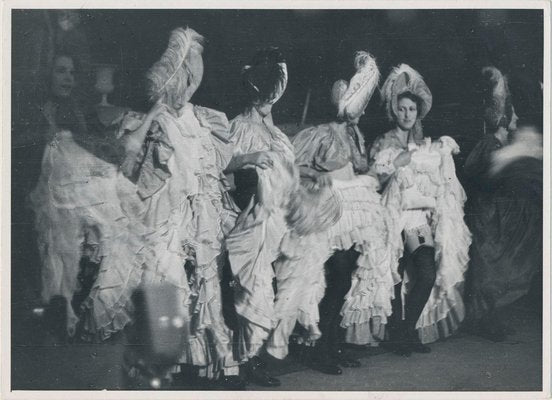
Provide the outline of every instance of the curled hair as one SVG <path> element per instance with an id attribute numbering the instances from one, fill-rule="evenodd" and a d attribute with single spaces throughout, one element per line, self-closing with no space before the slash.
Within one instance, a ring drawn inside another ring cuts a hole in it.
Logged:
<path id="1" fill-rule="evenodd" d="M 286 69 L 281 67 L 285 62 L 284 57 L 277 47 L 270 47 L 257 52 L 249 64 L 244 67 L 242 71 L 242 81 L 248 104 L 274 102 L 285 88 L 287 81 L 287 76 Z"/>
<path id="2" fill-rule="evenodd" d="M 159 60 L 151 67 L 146 76 L 148 94 L 152 103 L 161 100 L 165 100 L 180 95 L 185 92 L 188 87 L 190 82 L 197 78 L 193 76 L 189 67 L 190 54 L 190 50 L 194 50 L 198 54 L 202 54 L 204 38 L 194 30 L 189 28 L 177 28 L 172 31 L 169 40 L 168 47 Z"/>
<path id="3" fill-rule="evenodd" d="M 420 106 L 422 101 L 420 97 L 413 93 L 409 91 L 408 91 L 398 95 L 398 100 L 402 100 L 400 99 L 405 98 L 409 99 L 417 104 L 417 106 Z"/>

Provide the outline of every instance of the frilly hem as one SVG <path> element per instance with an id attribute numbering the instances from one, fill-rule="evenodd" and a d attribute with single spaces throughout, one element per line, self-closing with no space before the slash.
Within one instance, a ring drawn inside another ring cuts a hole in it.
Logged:
<path id="1" fill-rule="evenodd" d="M 348 342 L 359 344 L 367 344 L 375 341 L 374 336 L 381 336 L 380 325 L 387 323 L 387 318 L 392 312 L 391 301 L 394 297 L 394 284 L 397 279 L 394 272 L 398 263 L 398 253 L 396 249 L 401 247 L 401 237 L 393 234 L 390 218 L 387 210 L 381 205 L 379 196 L 364 187 L 340 193 L 344 196 L 345 210 L 339 222 L 329 230 L 328 234 L 331 250 L 347 250 L 353 247 L 360 253 L 357 263 L 358 267 L 352 275 L 352 285 L 341 311 L 342 318 L 341 326 L 347 329 Z M 371 326 L 372 322 L 377 320 L 377 325 Z M 372 329 L 376 329 L 379 333 L 375 333 Z"/>
<path id="2" fill-rule="evenodd" d="M 362 325 L 368 323 L 371 319 L 375 318 L 379 318 L 382 324 L 387 324 L 387 317 L 391 315 L 391 306 L 387 307 L 380 306 L 378 307 L 371 307 L 368 309 L 354 309 L 351 307 L 352 310 L 347 310 L 343 315 L 343 319 L 341 323 L 341 327 L 348 328 L 354 325 Z"/>
<path id="3" fill-rule="evenodd" d="M 349 250 L 354 244 L 362 254 L 362 248 L 368 243 L 372 241 L 381 241 L 383 237 L 389 238 L 389 236 L 375 228 L 378 224 L 374 222 L 374 218 L 368 218 L 361 213 L 355 213 L 342 222 L 340 226 L 333 228 L 329 234 L 330 248 L 334 250 Z M 391 237 L 392 243 L 388 242 L 388 246 L 393 249 L 401 247 L 400 240 L 400 236 Z"/>
<path id="4" fill-rule="evenodd" d="M 353 230 L 347 235 L 341 235 L 339 242 L 343 249 L 347 249 L 353 246 L 361 253 L 357 261 L 358 267 L 352 275 L 353 282 L 350 290 L 346 297 L 341 312 L 342 317 L 341 326 L 356 332 L 353 336 L 358 335 L 363 331 L 367 335 L 363 340 L 361 336 L 356 336 L 355 342 L 369 342 L 372 334 L 366 330 L 370 330 L 369 322 L 376 317 L 380 324 L 385 324 L 392 311 L 391 301 L 394 297 L 394 285 L 395 279 L 393 271 L 398 262 L 391 248 L 387 247 L 385 242 L 378 238 L 369 243 L 363 242 L 371 236 L 365 233 L 368 229 L 373 230 L 373 228 L 366 228 L 358 231 Z M 381 245 L 376 248 L 376 244 Z"/>
<path id="5" fill-rule="evenodd" d="M 84 327 L 86 331 L 104 341 L 114 334 L 120 331 L 129 323 L 133 320 L 132 316 L 134 309 L 132 299 L 133 290 L 125 290 L 120 293 L 116 300 L 107 302 L 103 299 L 99 299 L 102 293 L 101 287 L 95 293 L 90 295 L 83 303 L 81 307 L 85 310 Z M 129 273 L 128 279 L 125 285 L 125 289 L 132 288 L 138 288 L 141 282 L 143 270 L 140 266 L 139 268 L 133 268 Z M 113 288 L 106 288 L 106 290 L 113 290 Z M 112 296 L 115 296 L 112 292 Z"/>
<path id="6" fill-rule="evenodd" d="M 385 337 L 385 330 L 386 322 L 377 317 L 374 317 L 369 321 L 359 324 L 355 324 L 348 327 L 345 334 L 345 341 L 348 343 L 358 345 L 369 345 L 375 347 L 379 345 L 379 342 L 383 341 Z"/>
<path id="7" fill-rule="evenodd" d="M 215 373 L 220 371 L 225 368 L 236 366 L 238 363 L 233 358 L 232 352 L 217 355 L 216 352 L 209 343 L 207 338 L 209 336 L 206 331 L 202 331 L 197 334 L 189 337 L 183 353 L 179 359 L 178 363 L 204 367 L 209 367 L 212 372 Z"/>
<path id="8" fill-rule="evenodd" d="M 362 324 L 367 322 L 374 317 L 379 317 L 385 324 L 392 311 L 391 301 L 394 297 L 394 281 L 390 266 L 390 260 L 387 256 L 379 265 L 359 264 L 359 266 L 353 275 L 352 287 L 346 297 L 345 302 L 341 310 L 342 319 L 341 326 L 346 328 L 354 324 Z M 367 259 L 361 255 L 359 259 Z"/>
<path id="9" fill-rule="evenodd" d="M 272 333 L 266 346 L 267 352 L 273 356 L 278 359 L 283 359 L 287 356 L 288 352 L 289 336 L 288 332 L 292 332 L 296 322 L 294 318 L 288 318 L 279 320 L 278 324 L 275 329 Z"/>
<path id="10" fill-rule="evenodd" d="M 439 263 L 439 269 L 437 279 L 435 285 L 442 291 L 446 291 L 464 281 L 464 275 L 468 267 L 469 261 L 469 250 L 471 243 L 471 234 L 463 221 L 463 214 L 459 214 L 456 221 L 447 221 L 450 228 L 445 232 L 438 225 L 435 229 L 436 257 Z"/>
<path id="11" fill-rule="evenodd" d="M 346 328 L 354 324 L 362 324 L 367 322 L 374 317 L 380 317 L 383 323 L 387 323 L 387 317 L 391 315 L 392 311 L 391 301 L 394 297 L 394 288 L 392 276 L 388 276 L 386 280 L 367 279 L 363 280 L 357 279 L 353 282 L 353 286 L 345 301 L 341 311 L 342 319 L 341 326 Z"/>
<path id="12" fill-rule="evenodd" d="M 267 310 L 263 308 L 259 308 L 257 305 L 250 301 L 248 296 L 248 298 L 237 304 L 236 305 L 236 312 L 239 316 L 252 322 L 257 325 L 261 326 L 263 329 L 272 330 L 276 326 L 276 322 L 274 318 L 274 312 L 271 312 L 271 317 L 266 316 Z"/>
<path id="13" fill-rule="evenodd" d="M 192 365 L 204 367 L 211 365 L 213 363 L 213 359 L 211 350 L 204 335 L 194 335 L 189 337 L 184 349 L 183 353 L 179 360 L 179 363 Z M 219 360 L 220 367 L 222 367 L 222 360 Z"/>
<path id="14" fill-rule="evenodd" d="M 430 311 L 425 310 L 418 322 L 416 327 L 419 333 L 422 343 L 431 343 L 441 338 L 445 338 L 453 334 L 459 327 L 465 316 L 465 309 L 460 288 L 461 284 L 449 291 L 446 296 L 438 300 L 437 304 L 430 306 Z"/>

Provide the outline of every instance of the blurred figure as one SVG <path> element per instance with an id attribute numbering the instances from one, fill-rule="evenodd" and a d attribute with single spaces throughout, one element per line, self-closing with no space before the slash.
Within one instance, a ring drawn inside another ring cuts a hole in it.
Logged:
<path id="1" fill-rule="evenodd" d="M 14 29 L 19 28 L 14 36 L 13 53 L 13 92 L 17 99 L 14 108 L 36 101 L 37 96 L 41 96 L 41 91 L 47 92 L 50 88 L 44 88 L 44 75 L 51 67 L 57 54 L 68 53 L 72 55 L 73 60 L 79 67 L 75 72 L 75 77 L 79 84 L 73 88 L 72 94 L 83 106 L 88 106 L 95 95 L 92 90 L 91 52 L 86 33 L 81 23 L 81 15 L 79 10 L 21 10 L 14 13 Z"/>
<path id="2" fill-rule="evenodd" d="M 532 158 L 538 160 L 542 160 L 543 156 L 543 138 L 541 133 L 537 131 L 535 127 L 527 126 L 523 126 L 510 134 L 510 139 L 508 144 L 492 153 L 491 158 L 491 164 L 489 170 L 490 177 L 494 177 L 499 174 L 512 163 L 519 161 L 524 158 Z"/>
<path id="3" fill-rule="evenodd" d="M 76 75 L 78 70 L 76 61 L 72 54 L 64 52 L 59 52 L 55 56 L 50 67 L 43 77 L 43 90 L 39 96 L 35 97 L 33 102 L 28 104 L 17 123 L 12 139 L 12 148 L 27 151 L 27 159 L 30 163 L 25 168 L 34 172 L 28 177 L 31 181 L 31 185 L 35 184 L 40 168 L 35 164 L 41 162 L 43 149 L 54 137 L 56 132 L 66 129 L 82 135 L 86 134 L 87 130 L 85 119 L 77 100 L 73 97 L 73 92 L 77 84 Z"/>
<path id="4" fill-rule="evenodd" d="M 39 178 L 44 151 L 58 129 L 71 128 L 80 137 L 88 131 L 85 121 L 83 102 L 84 94 L 91 94 L 86 78 L 90 62 L 90 51 L 85 32 L 79 25 L 79 10 L 17 10 L 13 12 L 12 97 L 12 239 L 13 287 L 19 289 L 13 291 L 13 306 L 27 308 L 32 305 L 39 305 L 41 280 L 40 259 L 36 247 L 28 244 L 36 242 L 33 229 L 34 217 L 26 201 Z M 70 14 L 71 24 L 64 22 Z"/>
<path id="5" fill-rule="evenodd" d="M 465 299 L 468 313 L 467 327 L 474 332 L 492 341 L 504 341 L 507 335 L 507 329 L 499 316 L 499 309 L 513 302 L 528 293 L 533 277 L 542 265 L 542 172 L 542 135 L 534 129 L 527 127 L 517 130 L 517 117 L 512 102 L 506 77 L 495 67 L 487 67 L 482 70 L 482 81 L 484 107 L 483 111 L 486 133 L 467 158 L 464 169 L 467 181 L 468 198 L 466 220 L 473 234 L 473 241 L 470 251 L 470 264 L 467 275 Z"/>
<path id="6" fill-rule="evenodd" d="M 14 308 L 20 306 L 24 309 L 42 303 L 48 303 L 54 296 L 62 294 L 58 291 L 51 292 L 47 289 L 50 279 L 46 269 L 40 267 L 44 249 L 41 245 L 39 253 L 35 243 L 40 240 L 36 237 L 35 224 L 39 217 L 36 208 L 29 203 L 29 196 L 39 181 L 46 153 L 48 153 L 58 134 L 62 131 L 70 131 L 81 137 L 86 136 L 87 128 L 81 108 L 73 95 L 73 90 L 77 85 L 76 76 L 78 68 L 73 55 L 61 51 L 53 57 L 53 62 L 47 70 L 41 72 L 40 88 L 32 99 L 19 110 L 19 115 L 14 115 L 12 137 L 12 237 L 13 283 Z M 65 300 L 70 304 L 71 296 Z M 78 274 L 78 261 L 75 267 Z"/>
<path id="7" fill-rule="evenodd" d="M 24 125 L 24 129 L 14 137 L 14 142 L 19 143 L 27 150 L 32 149 L 34 155 L 30 158 L 36 162 L 33 172 L 33 189 L 30 195 L 30 203 L 35 216 L 33 222 L 37 237 L 40 259 L 34 262 L 41 264 L 41 292 L 42 302 L 47 303 L 56 296 L 64 297 L 67 304 L 67 335 L 74 336 L 78 328 L 80 304 L 86 296 L 82 289 L 89 289 L 92 284 L 97 266 L 109 252 L 106 246 L 115 235 L 124 235 L 127 220 L 120 206 L 119 193 L 130 187 L 123 180 L 117 181 L 118 162 L 108 162 L 94 155 L 100 151 L 102 143 L 90 136 L 82 113 L 72 93 L 76 86 L 74 57 L 60 52 L 54 59 L 47 96 L 38 109 Z"/>

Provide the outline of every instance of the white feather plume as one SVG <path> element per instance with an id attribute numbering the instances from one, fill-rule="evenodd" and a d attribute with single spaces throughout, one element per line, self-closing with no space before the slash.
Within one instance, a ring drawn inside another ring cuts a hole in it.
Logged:
<path id="1" fill-rule="evenodd" d="M 380 77 L 380 73 L 374 57 L 366 51 L 358 51 L 355 55 L 354 64 L 357 72 L 351 79 L 347 88 L 342 95 L 338 104 L 338 116 L 342 117 L 347 115 L 347 118 L 352 119 L 359 117 L 366 107 L 373 93 L 379 82 Z"/>
<path id="2" fill-rule="evenodd" d="M 506 114 L 506 106 L 507 100 L 510 94 L 506 77 L 496 67 L 490 66 L 482 68 L 482 74 L 484 78 L 489 86 L 483 98 L 485 110 L 484 110 L 486 122 L 493 128 L 497 127 Z"/>
<path id="3" fill-rule="evenodd" d="M 191 48 L 194 48 L 201 53 L 203 37 L 191 28 L 184 28 L 180 27 L 173 30 L 170 36 L 168 46 L 166 50 L 158 61 L 151 67 L 146 76 L 148 83 L 148 92 L 152 101 L 156 101 L 163 96 L 164 92 L 172 88 L 187 85 L 188 73 L 185 67 L 185 60 Z"/>

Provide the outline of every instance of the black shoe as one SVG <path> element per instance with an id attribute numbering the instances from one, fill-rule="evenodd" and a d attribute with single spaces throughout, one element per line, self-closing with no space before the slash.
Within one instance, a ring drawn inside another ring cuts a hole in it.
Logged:
<path id="1" fill-rule="evenodd" d="M 336 359 L 339 365 L 346 368 L 357 368 L 361 367 L 361 363 L 358 359 L 351 357 L 342 349 L 338 349 L 334 354 L 334 359 Z"/>
<path id="2" fill-rule="evenodd" d="M 326 353 L 316 353 L 309 359 L 309 366 L 314 370 L 330 375 L 342 375 L 342 370 L 339 366 L 339 362 L 335 358 L 331 357 Z"/>
<path id="3" fill-rule="evenodd" d="M 417 331 L 414 329 L 409 331 L 407 338 L 408 345 L 410 348 L 411 352 L 426 354 L 431 352 L 431 348 L 429 346 L 422 344 Z"/>
<path id="4" fill-rule="evenodd" d="M 400 333 L 396 333 L 391 339 L 382 343 L 381 346 L 388 351 L 393 352 L 393 353 L 404 357 L 408 357 L 411 355 L 412 351 L 404 335 Z"/>
<path id="5" fill-rule="evenodd" d="M 311 368 L 322 373 L 330 375 L 341 375 L 343 371 L 342 370 L 336 362 L 318 363 L 314 362 L 311 364 Z"/>
<path id="6" fill-rule="evenodd" d="M 288 346 L 289 350 L 289 355 L 294 358 L 300 361 L 305 359 L 308 355 L 309 354 L 309 350 L 308 346 L 301 344 L 290 342 Z"/>
<path id="7" fill-rule="evenodd" d="M 223 390 L 236 391 L 240 391 L 245 390 L 246 386 L 246 382 L 238 376 L 234 375 L 235 376 L 223 376 L 219 378 L 216 382 L 217 386 Z"/>
<path id="8" fill-rule="evenodd" d="M 419 342 L 413 342 L 410 344 L 410 348 L 412 352 L 426 354 L 431 352 L 431 348 L 428 346 L 418 341 Z"/>
<path id="9" fill-rule="evenodd" d="M 412 349 L 410 345 L 408 343 L 404 342 L 399 342 L 401 343 L 396 343 L 394 346 L 393 352 L 398 355 L 405 357 L 409 357 L 412 353 Z"/>
<path id="10" fill-rule="evenodd" d="M 280 386 L 281 382 L 277 378 L 270 376 L 267 372 L 265 368 L 265 364 L 259 357 L 255 356 L 246 363 L 246 368 L 247 380 L 258 385 L 268 387 L 275 387 Z"/>

